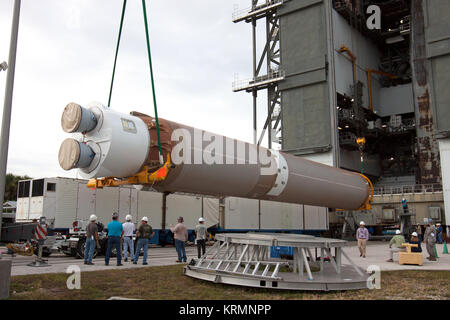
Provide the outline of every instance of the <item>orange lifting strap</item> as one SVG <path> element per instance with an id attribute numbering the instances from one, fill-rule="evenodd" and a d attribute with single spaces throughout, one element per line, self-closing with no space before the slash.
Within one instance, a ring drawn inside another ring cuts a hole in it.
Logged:
<path id="1" fill-rule="evenodd" d="M 167 157 L 167 160 L 163 166 L 157 170 L 151 173 L 149 171 L 149 167 L 145 166 L 142 171 L 133 176 L 123 180 L 119 180 L 113 177 L 109 177 L 100 179 L 90 179 L 87 185 L 88 188 L 94 189 L 106 187 L 116 187 L 122 185 L 134 185 L 139 184 L 148 185 L 152 185 L 156 182 L 159 182 L 165 180 L 169 172 L 171 166 L 170 153 Z"/>

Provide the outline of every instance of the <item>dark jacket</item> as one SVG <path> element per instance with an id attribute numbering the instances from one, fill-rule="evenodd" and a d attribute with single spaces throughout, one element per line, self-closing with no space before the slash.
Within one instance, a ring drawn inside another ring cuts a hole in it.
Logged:
<path id="1" fill-rule="evenodd" d="M 417 244 L 418 246 L 417 248 L 413 247 L 411 248 L 411 252 L 420 252 L 418 253 L 422 252 L 421 243 L 421 241 L 417 239 L 418 240 L 414 241 L 411 239 L 410 244 Z"/>

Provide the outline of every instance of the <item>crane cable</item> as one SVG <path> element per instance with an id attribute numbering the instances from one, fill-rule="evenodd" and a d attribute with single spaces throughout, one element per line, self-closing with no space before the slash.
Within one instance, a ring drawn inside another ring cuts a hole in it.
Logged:
<path id="1" fill-rule="evenodd" d="M 161 165 L 163 162 L 163 156 L 161 144 L 160 131 L 159 120 L 157 110 L 156 94 L 155 87 L 151 54 L 149 33 L 146 4 L 145 5 L 145 0 L 142 0 L 142 6 L 144 19 L 146 38 L 148 57 L 150 69 L 150 73 L 152 89 L 154 108 L 158 142 L 159 154 Z M 116 48 L 113 70 L 108 103 L 108 107 L 110 107 L 114 81 L 118 54 L 122 32 L 124 19 L 126 8 L 127 0 L 124 0 L 123 5 L 120 24 L 118 38 Z"/>
<path id="2" fill-rule="evenodd" d="M 150 70 L 153 97 L 155 117 L 157 132 L 158 144 L 160 156 L 160 163 L 162 164 L 164 163 L 163 158 L 160 135 L 159 118 L 158 119 L 157 106 L 155 88 L 153 72 L 151 53 L 150 46 L 150 42 L 148 26 L 147 13 L 146 7 L 145 0 L 142 0 L 143 13 L 144 17 L 146 37 L 148 55 Z"/>
<path id="3" fill-rule="evenodd" d="M 126 8 L 127 0 L 124 0 L 123 5 L 121 17 L 119 32 L 118 39 L 116 47 L 114 63 L 112 77 L 108 101 L 108 109 L 110 106 L 113 88 L 114 81 L 116 68 L 118 54 L 120 43 L 123 26 L 124 19 Z"/>

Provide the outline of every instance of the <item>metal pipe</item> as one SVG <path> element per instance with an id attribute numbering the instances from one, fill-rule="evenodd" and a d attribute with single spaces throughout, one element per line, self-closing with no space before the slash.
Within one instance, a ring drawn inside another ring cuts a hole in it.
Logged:
<path id="1" fill-rule="evenodd" d="M 171 194 L 169 192 L 165 192 L 164 194 L 163 192 L 162 205 L 162 216 L 161 229 L 164 233 L 166 229 L 167 207 L 167 196 Z"/>
<path id="2" fill-rule="evenodd" d="M 0 155 L 0 203 L 2 206 L 2 210 L 0 216 L 0 238 L 1 240 L 2 221 L 3 205 L 5 189 L 8 153 L 11 115 L 12 103 L 14 83 L 16 60 L 20 12 L 21 0 L 15 0 L 14 3 L 13 15 L 10 44 L 8 68 L 5 91 L 4 105 L 3 112 L 1 132 Z"/>
<path id="3" fill-rule="evenodd" d="M 268 125 L 268 148 L 272 150 L 272 119 L 271 121 L 273 109 L 270 107 L 272 106 L 271 99 L 273 94 L 274 96 L 274 91 L 273 87 L 268 86 L 270 87 L 267 90 L 267 105 L 269 122 Z M 266 18 L 266 38 L 267 50 L 266 54 L 267 72 L 268 76 L 271 72 L 271 52 L 270 43 L 273 33 L 270 32 L 270 17 L 269 14 Z"/>
<path id="4" fill-rule="evenodd" d="M 331 125 L 332 138 L 333 166 L 340 167 L 340 152 L 338 122 L 337 105 L 336 84 L 337 80 L 336 78 L 335 63 L 334 44 L 333 13 L 332 9 L 333 3 L 326 0 L 324 3 L 326 7 L 326 20 L 328 32 L 327 31 L 328 51 L 328 60 L 329 66 L 328 71 L 330 75 L 329 78 L 329 90 L 330 102 L 329 106 L 331 111 L 332 120 Z"/>
<path id="5" fill-rule="evenodd" d="M 344 45 L 337 51 L 340 53 L 347 53 L 352 62 L 353 70 L 353 82 L 356 83 L 357 79 L 357 69 L 356 62 L 357 58 L 356 57 L 349 48 L 348 48 Z"/>
<path id="6" fill-rule="evenodd" d="M 372 74 L 376 74 L 384 76 L 391 79 L 395 79 L 399 78 L 395 75 L 388 73 L 376 70 L 371 69 L 367 69 L 366 71 L 368 76 L 368 80 L 369 100 L 369 110 L 372 111 L 373 111 L 373 100 L 372 81 Z"/>
<path id="7" fill-rule="evenodd" d="M 252 30 L 253 52 L 253 78 L 255 81 L 258 74 L 256 63 L 256 28 L 257 22 L 255 18 L 252 21 Z M 254 89 L 253 92 L 253 136 L 253 143 L 256 144 L 257 142 L 257 89 Z"/>

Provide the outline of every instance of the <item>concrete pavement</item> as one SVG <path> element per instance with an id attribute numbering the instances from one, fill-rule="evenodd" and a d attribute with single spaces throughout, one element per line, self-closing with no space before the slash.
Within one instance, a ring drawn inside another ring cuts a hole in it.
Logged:
<path id="1" fill-rule="evenodd" d="M 344 249 L 345 251 L 353 261 L 357 265 L 364 269 L 371 265 L 376 265 L 380 267 L 381 271 L 406 270 L 445 270 L 450 271 L 450 254 L 442 254 L 444 244 L 437 244 L 438 261 L 432 262 L 426 259 L 428 256 L 425 245 L 422 243 L 423 266 L 405 265 L 398 265 L 398 255 L 394 253 L 394 262 L 386 262 L 390 259 L 389 242 L 373 242 L 369 241 L 366 252 L 366 258 L 362 258 L 357 247 L 356 242 L 349 242 L 349 246 Z M 343 257 L 343 264 L 347 263 L 345 257 Z"/>
<path id="2" fill-rule="evenodd" d="M 34 274 L 57 273 L 65 273 L 69 266 L 76 265 L 80 267 L 80 271 L 84 272 L 104 270 L 115 270 L 159 266 L 175 265 L 177 258 L 176 252 L 173 246 L 166 247 L 153 247 L 149 248 L 148 266 L 142 266 L 142 256 L 140 256 L 138 264 L 134 265 L 130 260 L 124 263 L 122 259 L 123 267 L 116 267 L 116 258 L 111 258 L 109 266 L 105 266 L 103 256 L 94 259 L 95 265 L 91 266 L 85 265 L 83 259 L 77 259 L 60 254 L 53 254 L 48 258 L 49 267 L 31 267 L 26 264 L 34 261 L 35 257 L 27 257 L 18 255 L 13 258 L 9 255 L 4 254 L 2 259 L 12 259 L 12 276 Z M 431 262 L 426 259 L 427 255 L 424 244 L 422 247 L 424 260 L 424 266 L 398 265 L 398 255 L 394 255 L 394 263 L 385 261 L 389 258 L 389 246 L 388 242 L 369 242 L 367 248 L 367 258 L 359 257 L 359 251 L 356 246 L 356 242 L 349 242 L 347 247 L 343 249 L 354 263 L 364 269 L 372 265 L 376 265 L 380 267 L 381 271 L 402 270 L 450 270 L 450 254 L 442 254 L 443 250 L 443 245 L 437 245 L 437 250 L 439 258 L 437 262 Z M 195 246 L 186 246 L 188 262 L 197 255 L 197 250 Z M 343 264 L 347 263 L 346 257 L 343 257 Z M 0 250 L 6 253 L 6 249 L 3 246 Z"/>
<path id="3" fill-rule="evenodd" d="M 105 266 L 104 256 L 99 256 L 93 260 L 94 265 L 84 265 L 84 260 L 66 256 L 63 254 L 53 254 L 49 257 L 44 259 L 48 260 L 49 267 L 32 267 L 27 265 L 34 261 L 35 257 L 17 255 L 13 258 L 9 255 L 4 254 L 2 259 L 12 259 L 12 267 L 11 276 L 36 274 L 57 273 L 66 273 L 69 266 L 75 265 L 79 267 L 81 272 L 97 271 L 102 270 L 115 270 L 136 268 L 173 265 L 177 264 L 177 256 L 175 247 L 171 246 L 166 247 L 153 247 L 149 248 L 148 265 L 144 266 L 142 254 L 139 258 L 137 265 L 133 264 L 129 258 L 127 263 L 122 259 L 123 266 L 120 267 L 116 266 L 118 260 L 114 257 L 110 258 L 109 266 Z M 193 258 L 197 258 L 197 249 L 193 246 L 187 246 L 186 250 L 188 261 Z M 0 249 L 1 251 L 6 252 L 4 247 Z"/>

